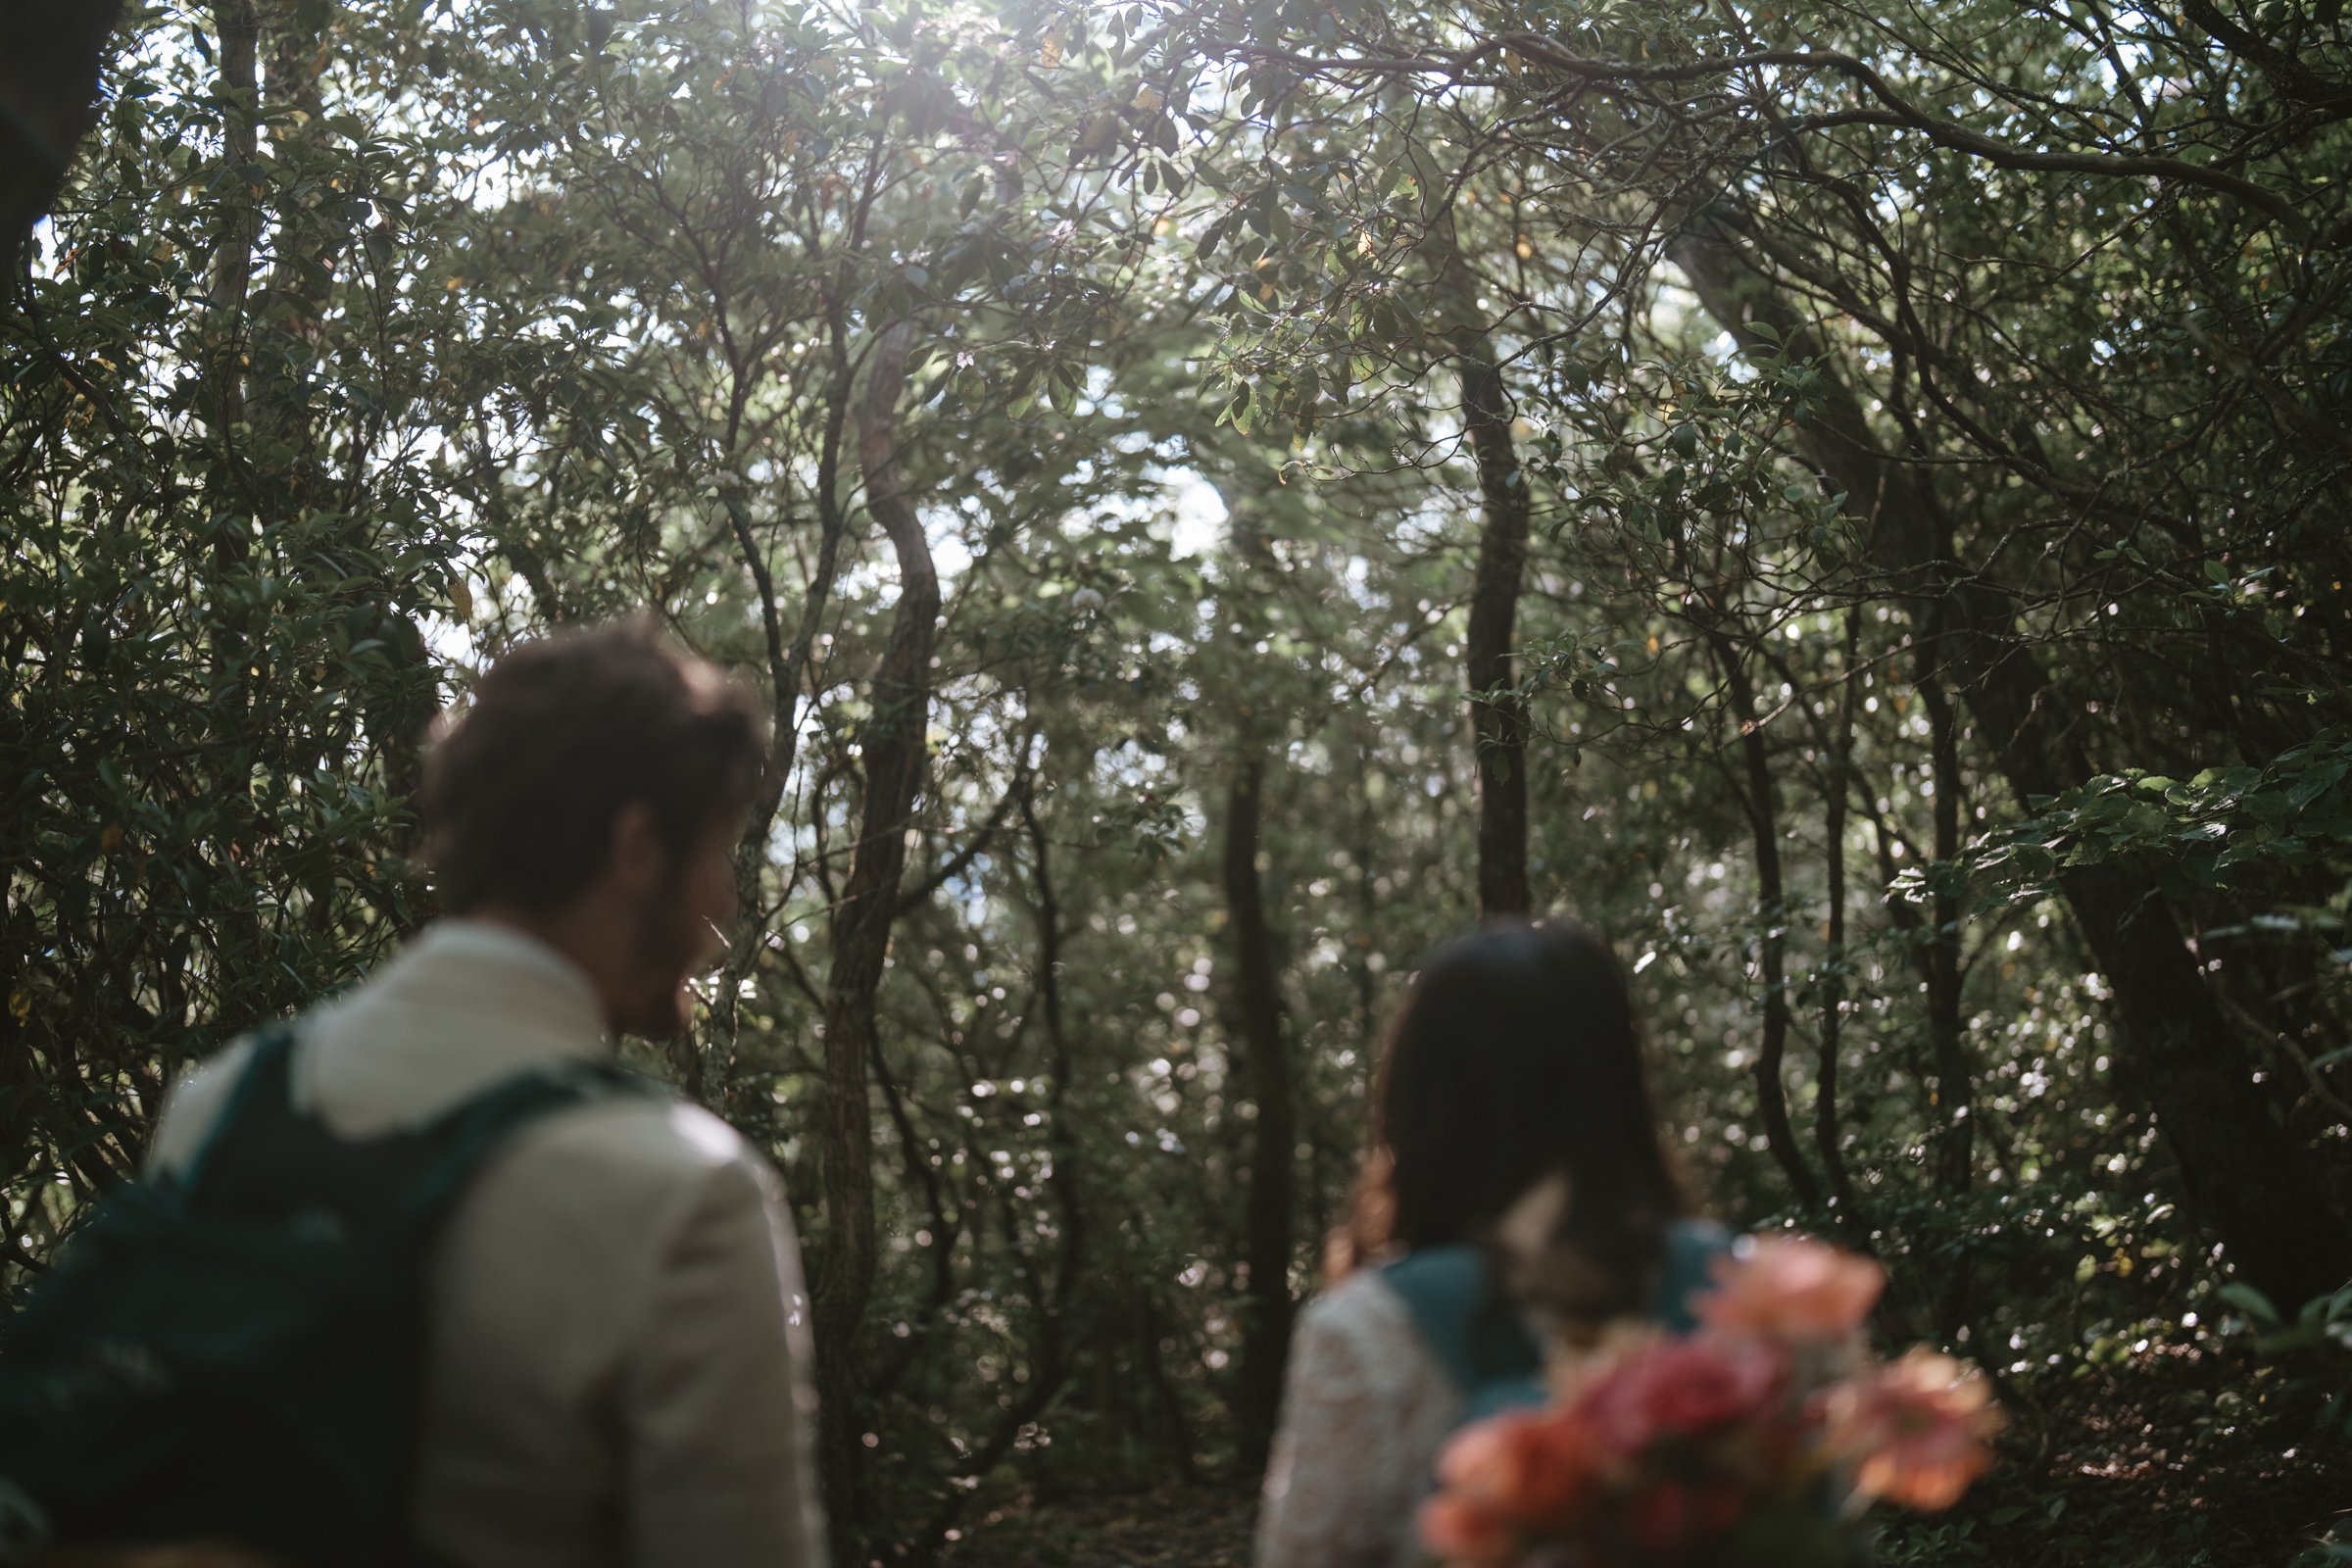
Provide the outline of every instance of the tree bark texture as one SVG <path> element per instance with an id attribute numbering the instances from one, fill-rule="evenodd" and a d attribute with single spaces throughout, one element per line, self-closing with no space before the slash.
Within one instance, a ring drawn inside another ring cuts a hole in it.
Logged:
<path id="1" fill-rule="evenodd" d="M 1246 1200 L 1244 1257 L 1249 1277 L 1243 1302 L 1245 1321 L 1240 1369 L 1243 1471 L 1254 1475 L 1265 1463 L 1279 1407 L 1294 1309 L 1289 1275 L 1294 1241 L 1296 1112 L 1275 950 L 1258 862 L 1265 764 L 1263 753 L 1253 746 L 1243 760 L 1228 790 L 1222 875 L 1235 974 L 1234 1021 L 1243 1053 L 1240 1074 L 1255 1110 Z"/>
<path id="2" fill-rule="evenodd" d="M 1482 916 L 1525 916 L 1532 908 L 1528 864 L 1527 705 L 1516 686 L 1516 615 L 1528 552 L 1532 511 L 1529 485 L 1512 438 L 1508 393 L 1490 341 L 1482 330 L 1465 329 L 1457 335 L 1465 428 L 1476 460 L 1482 502 L 1482 522 L 1465 641 L 1466 677 L 1470 690 L 1478 790 L 1478 896 Z"/>
<path id="3" fill-rule="evenodd" d="M 872 1107 L 869 1097 L 868 1055 L 877 1049 L 876 1007 L 905 868 L 906 830 L 926 773 L 932 654 L 940 606 L 939 584 L 926 538 L 900 482 L 897 408 L 917 327 L 902 319 L 883 331 L 871 356 L 858 435 L 869 510 L 880 523 L 896 556 L 901 587 L 890 637 L 871 686 L 872 711 L 859 737 L 863 779 L 860 824 L 849 874 L 830 921 L 832 959 L 824 1013 L 821 1180 L 825 1208 L 824 1244 L 813 1296 L 822 1457 L 828 1509 L 848 1543 L 858 1539 L 858 1334 L 875 1273 Z"/>

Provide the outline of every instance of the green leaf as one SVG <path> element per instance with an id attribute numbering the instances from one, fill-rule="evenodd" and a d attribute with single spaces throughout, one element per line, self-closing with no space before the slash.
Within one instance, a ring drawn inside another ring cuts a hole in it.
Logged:
<path id="1" fill-rule="evenodd" d="M 2280 1322 L 2279 1315 L 2266 1295 L 2251 1285 L 2241 1281 L 2232 1281 L 2220 1287 L 2215 1294 L 2260 1325 L 2275 1325 Z"/>

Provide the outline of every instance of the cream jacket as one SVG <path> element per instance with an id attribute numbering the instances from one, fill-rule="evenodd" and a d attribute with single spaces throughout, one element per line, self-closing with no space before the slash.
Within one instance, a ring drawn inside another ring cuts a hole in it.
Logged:
<path id="1" fill-rule="evenodd" d="M 523 1127 L 487 1160 L 449 1220 L 430 1269 L 432 1342 L 416 1516 L 422 1545 L 466 1568 L 641 1565 L 645 1568 L 822 1568 L 825 1550 L 812 1455 L 808 1304 L 792 1224 L 773 1168 L 717 1117 L 684 1104 L 622 1099 L 556 1112 Z M 611 1054 L 588 978 L 554 950 L 496 925 L 451 920 L 433 927 L 371 978 L 304 1020 L 292 1065 L 293 1098 L 339 1134 L 361 1137 L 417 1124 L 509 1075 L 534 1066 Z M 241 1047 L 198 1066 L 175 1090 L 157 1134 L 150 1164 L 174 1169 L 192 1157 L 243 1064 Z"/>

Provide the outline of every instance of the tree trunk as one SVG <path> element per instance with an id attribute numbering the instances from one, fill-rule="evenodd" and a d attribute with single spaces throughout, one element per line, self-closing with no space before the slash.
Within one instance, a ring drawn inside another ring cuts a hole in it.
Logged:
<path id="1" fill-rule="evenodd" d="M 763 878 L 768 862 L 768 841 L 797 760 L 803 684 L 839 571 L 847 519 L 838 503 L 838 465 L 851 385 L 846 365 L 837 368 L 828 394 L 828 417 L 815 485 L 819 537 L 815 564 L 804 593 L 794 636 L 787 646 L 773 574 L 752 525 L 749 500 L 731 480 L 721 487 L 720 500 L 758 597 L 769 673 L 772 744 L 760 789 L 751 806 L 737 854 L 738 932 L 722 975 L 718 1016 L 709 1042 L 695 1041 L 692 1031 L 683 1032 L 673 1047 L 672 1066 L 683 1088 L 734 1118 L 745 1108 L 735 1103 L 732 1062 L 741 1034 L 743 985 L 754 973 L 766 939 Z M 714 1094 L 710 1093 L 710 1054 L 723 1054 Z"/>
<path id="2" fill-rule="evenodd" d="M 225 881 L 242 882 L 245 851 L 253 836 L 252 768 L 250 711 L 256 680 L 253 615 L 227 590 L 246 575 L 252 551 L 251 522 L 260 504 L 256 486 L 246 478 L 249 306 L 262 228 L 261 192 L 245 188 L 233 172 L 258 160 L 261 24 L 257 0 L 220 0 L 215 9 L 224 178 L 222 220 L 212 256 L 211 292 L 202 326 L 202 405 L 213 454 L 212 470 L 206 481 L 212 564 L 204 619 L 208 641 L 209 701 L 222 749 L 214 788 L 222 822 L 212 855 L 215 871 Z M 223 908 L 222 968 L 235 972 L 242 962 L 259 965 L 263 940 L 256 903 L 244 902 Z"/>
<path id="3" fill-rule="evenodd" d="M 1921 961 L 1927 988 L 1936 1188 L 1940 1197 L 1958 1198 L 1972 1186 L 1974 1157 L 1973 1070 L 1967 1046 L 1961 956 L 1963 915 L 1959 891 L 1939 877 L 1930 899 L 1930 922 Z M 1958 720 L 1937 671 L 1931 667 L 1920 671 L 1919 690 L 1930 716 L 1935 789 L 1933 811 L 1936 859 L 1948 865 L 1961 852 Z"/>
<path id="4" fill-rule="evenodd" d="M 864 785 L 859 832 L 846 883 L 830 921 L 832 958 L 824 1017 L 821 1182 L 826 1213 L 822 1255 L 812 1298 L 826 1502 L 846 1551 L 858 1540 L 858 1334 L 875 1274 L 872 1110 L 868 1093 L 867 1055 L 876 1049 L 876 1007 L 904 872 L 906 829 L 926 772 L 931 667 L 941 594 L 927 540 L 899 483 L 896 409 L 917 328 L 903 319 L 884 330 L 873 352 L 859 423 L 859 452 L 867 485 L 867 503 L 892 544 L 902 581 L 890 638 L 872 683 L 872 712 L 860 736 Z"/>
<path id="5" fill-rule="evenodd" d="M 1831 772 L 1825 796 L 1825 949 L 1817 1059 L 1814 1140 L 1841 1224 L 1852 1225 L 1850 1181 L 1843 1158 L 1838 1102 L 1842 1023 L 1846 985 L 1846 829 L 1848 819 L 1860 611 L 1852 607 L 1846 616 L 1837 726 L 1830 756 Z"/>
<path id="6" fill-rule="evenodd" d="M 1253 745 L 1241 763 L 1228 792 L 1222 874 L 1235 975 L 1233 1022 L 1244 1052 L 1240 1074 L 1255 1110 L 1246 1202 L 1244 1256 L 1249 1278 L 1243 1298 L 1244 1336 L 1240 1367 L 1243 1471 L 1253 1476 L 1264 1468 L 1279 1408 L 1294 1307 L 1289 1277 L 1294 1239 L 1296 1116 L 1274 946 L 1257 860 L 1265 762 Z"/>
<path id="7" fill-rule="evenodd" d="M 2286 1137 L 2253 1080 L 2247 1052 L 2202 975 L 2159 888 L 2140 872 L 2113 864 L 2069 867 L 2060 873 L 2061 889 L 2114 995 L 2124 1037 L 2115 1055 L 2118 1092 L 2154 1111 L 2195 1212 L 2223 1240 L 2230 1261 L 2275 1299 L 2294 1303 L 2335 1289 L 2352 1275 L 2352 1226 L 2328 1207 L 2306 1150 Z M 2021 800 L 2063 793 L 2091 774 L 2058 717 L 2050 678 L 2018 629 L 2010 597 L 1983 577 L 1962 575 L 1937 543 L 1936 501 L 1920 472 L 1883 454 L 1858 399 L 1816 335 L 1742 260 L 1734 237 L 1702 217 L 1674 245 L 1673 254 L 1711 317 L 1754 346 L 1750 325 L 1769 322 L 1793 352 L 1823 359 L 1823 390 L 1795 430 L 1801 452 L 1838 489 L 1861 525 L 1871 564 L 1886 575 L 1919 623 L 1933 627 L 1932 658 L 1991 744 L 2011 791 Z"/>
<path id="8" fill-rule="evenodd" d="M 1515 621 L 1528 551 L 1531 514 L 1530 489 L 1512 440 L 1507 390 L 1484 331 L 1466 328 L 1457 334 L 1465 425 L 1479 471 L 1483 519 L 1469 610 L 1465 650 L 1478 783 L 1478 889 L 1480 913 L 1487 917 L 1527 915 L 1532 907 L 1528 866 L 1527 705 L 1516 686 Z"/>
<path id="9" fill-rule="evenodd" d="M 1790 1016 L 1786 978 L 1787 900 L 1779 847 L 1778 800 L 1765 736 L 1740 650 L 1728 635 L 1711 625 L 1702 629 L 1722 672 L 1734 718 L 1738 721 L 1742 782 L 1740 794 L 1750 824 L 1758 876 L 1758 970 L 1762 991 L 1760 1035 L 1754 1072 L 1760 1116 L 1772 1154 L 1784 1172 L 1800 1206 L 1815 1211 L 1822 1206 L 1822 1189 L 1798 1148 L 1788 1110 L 1784 1074 Z"/>

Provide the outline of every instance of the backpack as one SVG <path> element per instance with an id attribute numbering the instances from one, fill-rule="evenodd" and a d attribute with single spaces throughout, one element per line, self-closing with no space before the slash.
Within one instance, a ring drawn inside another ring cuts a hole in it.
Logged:
<path id="1" fill-rule="evenodd" d="M 1426 1248 L 1383 1266 L 1382 1279 L 1406 1304 L 1418 1335 L 1466 1398 L 1463 1425 L 1509 1408 L 1542 1404 L 1547 1399 L 1543 1349 L 1517 1314 L 1494 1292 L 1487 1255 L 1473 1245 Z M 1684 1220 L 1667 1229 L 1665 1268 L 1648 1317 L 1672 1333 L 1688 1333 L 1696 1326 L 1692 1303 L 1709 1288 L 1713 1260 L 1731 1251 L 1731 1234 L 1711 1222 Z"/>
<path id="2" fill-rule="evenodd" d="M 288 1081 L 295 1032 L 283 1024 L 261 1033 L 225 1106 L 185 1170 L 131 1182 L 104 1200 L 14 1319 L 0 1326 L 0 1566 L 28 1562 L 50 1544 L 100 1546 L 200 1542 L 239 1546 L 284 1563 L 365 1568 L 413 1560 L 409 1515 L 421 1415 L 427 1314 L 425 1264 L 441 1224 L 488 1152 L 525 1120 L 611 1094 L 664 1092 L 614 1064 L 585 1063 L 526 1072 L 493 1086 L 417 1129 L 363 1140 L 344 1140 L 293 1104 Z"/>

